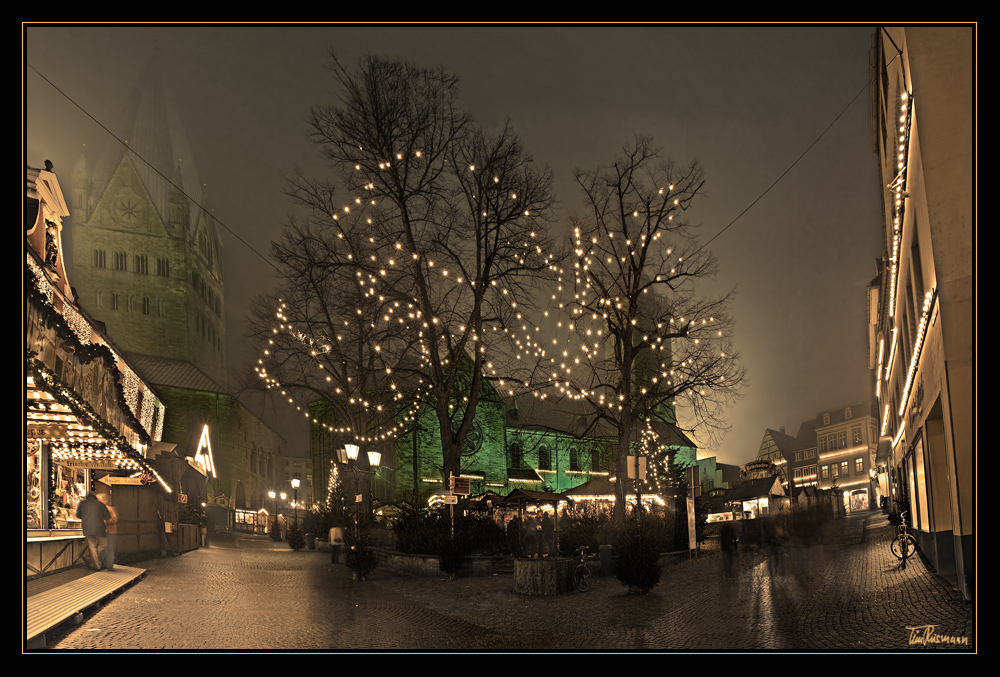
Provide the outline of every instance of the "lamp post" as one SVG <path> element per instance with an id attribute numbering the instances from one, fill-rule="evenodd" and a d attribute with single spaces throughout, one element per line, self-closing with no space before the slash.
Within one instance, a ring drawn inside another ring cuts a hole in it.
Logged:
<path id="1" fill-rule="evenodd" d="M 272 532 L 277 525 L 277 521 L 276 498 L 276 492 L 272 490 L 267 493 L 272 502 L 272 511 L 274 514 L 272 518 L 272 523 L 271 528 Z"/>
<path id="2" fill-rule="evenodd" d="M 293 488 L 293 499 L 294 519 L 297 527 L 298 527 L 297 514 L 297 492 L 300 482 L 298 478 L 291 479 L 291 484 Z"/>
<path id="3" fill-rule="evenodd" d="M 339 460 L 343 463 L 347 464 L 354 474 L 355 484 L 355 499 L 356 509 L 355 532 L 356 543 L 360 536 L 360 531 L 359 527 L 360 517 L 360 505 L 362 497 L 359 489 L 358 472 L 374 476 L 376 474 L 379 464 L 381 455 L 379 451 L 368 450 L 367 455 L 370 467 L 375 468 L 375 470 L 368 470 L 358 467 L 359 446 L 354 444 L 345 444 L 344 448 L 338 451 Z"/>

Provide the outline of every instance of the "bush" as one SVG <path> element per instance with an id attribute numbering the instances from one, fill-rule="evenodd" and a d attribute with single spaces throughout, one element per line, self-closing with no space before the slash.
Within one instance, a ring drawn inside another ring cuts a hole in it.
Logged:
<path id="1" fill-rule="evenodd" d="M 631 591 L 646 595 L 659 581 L 661 570 L 659 562 L 658 538 L 656 521 L 647 516 L 630 517 L 619 533 L 615 543 L 616 563 L 616 575 L 619 581 Z"/>
<path id="2" fill-rule="evenodd" d="M 202 528 L 207 528 L 208 522 L 204 508 L 200 505 L 196 504 L 186 504 L 179 516 L 179 521 L 182 523 L 195 525 Z"/>
<path id="3" fill-rule="evenodd" d="M 286 540 L 290 547 L 296 552 L 305 547 L 305 541 L 302 529 L 295 520 L 288 523 L 286 530 Z"/>
<path id="4" fill-rule="evenodd" d="M 345 528 L 346 564 L 354 573 L 359 580 L 365 580 L 377 566 L 378 562 L 375 552 L 371 545 L 369 530 L 370 524 L 362 524 L 358 530 L 352 524 Z"/>
<path id="5" fill-rule="evenodd" d="M 435 555 L 441 557 L 441 570 L 450 575 L 456 574 L 467 557 L 471 555 L 498 555 L 510 552 L 506 539 L 505 531 L 489 513 L 474 512 L 456 509 L 454 532 L 453 536 L 449 513 L 444 509 L 429 510 L 410 505 L 402 505 L 391 520 L 395 551 L 413 554 Z"/>
<path id="6" fill-rule="evenodd" d="M 586 546 L 591 554 L 596 554 L 600 545 L 613 542 L 611 517 L 603 514 L 595 514 L 593 515 L 578 515 L 561 517 L 559 521 L 560 534 L 559 539 L 559 553 L 570 557 L 582 546 Z"/>

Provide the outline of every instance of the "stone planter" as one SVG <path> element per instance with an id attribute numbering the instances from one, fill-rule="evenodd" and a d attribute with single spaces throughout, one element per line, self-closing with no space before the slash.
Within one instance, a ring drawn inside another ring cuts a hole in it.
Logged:
<path id="1" fill-rule="evenodd" d="M 421 576 L 446 576 L 440 569 L 440 558 L 436 555 L 411 554 L 376 548 L 381 567 L 397 572 Z M 471 556 L 465 559 L 458 574 L 458 577 L 491 575 L 502 571 L 505 562 L 510 561 L 505 557 Z"/>

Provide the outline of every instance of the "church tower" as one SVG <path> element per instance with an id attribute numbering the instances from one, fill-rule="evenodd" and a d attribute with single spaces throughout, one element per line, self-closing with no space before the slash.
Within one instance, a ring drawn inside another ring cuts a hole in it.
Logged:
<path id="1" fill-rule="evenodd" d="M 207 389 L 225 391 L 227 379 L 224 312 L 225 304 L 221 239 L 205 208 L 206 198 L 174 103 L 153 61 L 144 74 L 117 129 L 128 149 L 115 142 L 93 166 L 83 157 L 73 171 L 74 232 L 73 267 L 82 303 L 94 317 L 104 322 L 123 350 L 146 361 L 186 363 L 197 371 Z"/>
<path id="2" fill-rule="evenodd" d="M 78 300 L 91 316 L 103 323 L 131 364 L 154 386 L 167 407 L 162 441 L 175 445 L 177 455 L 191 457 L 212 454 L 214 473 L 199 486 L 182 482 L 178 490 L 192 498 L 228 508 L 229 525 L 253 530 L 270 490 L 279 489 L 278 465 L 286 442 L 238 401 L 228 390 L 222 243 L 214 222 L 206 208 L 207 199 L 175 104 L 163 81 L 154 55 L 114 132 L 128 147 L 113 139 L 104 155 L 80 158 L 72 173 L 72 263 Z"/>

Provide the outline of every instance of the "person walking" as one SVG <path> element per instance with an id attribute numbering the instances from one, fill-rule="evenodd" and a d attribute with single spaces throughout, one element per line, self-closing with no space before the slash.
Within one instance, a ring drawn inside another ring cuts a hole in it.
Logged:
<path id="1" fill-rule="evenodd" d="M 543 548 L 542 556 L 546 557 L 555 552 L 554 531 L 554 523 L 547 512 L 543 512 L 541 519 L 542 538 Z"/>
<path id="2" fill-rule="evenodd" d="M 107 545 L 104 551 L 102 561 L 103 568 L 110 570 L 114 569 L 116 547 L 117 525 L 118 518 L 117 513 L 114 508 L 110 503 L 110 496 L 107 494 L 99 494 L 98 499 L 103 503 L 110 513 L 110 518 L 105 521 L 107 537 Z"/>
<path id="3" fill-rule="evenodd" d="M 110 510 L 100 501 L 95 493 L 91 491 L 84 500 L 79 503 L 76 512 L 76 517 L 81 520 L 81 526 L 86 541 L 91 562 L 90 567 L 96 571 L 101 569 L 103 554 L 107 547 L 107 535 L 106 520 L 110 519 Z"/>
<path id="4" fill-rule="evenodd" d="M 344 535 L 342 527 L 338 524 L 333 526 L 329 531 L 329 540 L 332 550 L 332 564 L 340 564 L 340 559 L 344 544 Z"/>

